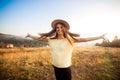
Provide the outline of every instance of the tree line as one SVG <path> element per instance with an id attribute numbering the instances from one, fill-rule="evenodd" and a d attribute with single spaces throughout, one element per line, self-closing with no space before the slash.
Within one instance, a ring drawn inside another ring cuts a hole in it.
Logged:
<path id="1" fill-rule="evenodd" d="M 9 38 L 3 37 L 5 38 L 1 37 L 0 38 L 0 47 L 3 48 L 4 48 L 6 44 L 12 44 L 16 47 L 42 47 L 47 45 L 47 43 L 45 42 L 34 40 L 30 39 L 20 38 L 15 37 Z"/>
<path id="2" fill-rule="evenodd" d="M 96 47 L 97 46 L 110 47 L 120 47 L 120 38 L 119 40 L 118 36 L 115 36 L 113 40 L 110 42 L 109 39 L 102 40 L 104 41 L 101 43 L 96 43 Z"/>

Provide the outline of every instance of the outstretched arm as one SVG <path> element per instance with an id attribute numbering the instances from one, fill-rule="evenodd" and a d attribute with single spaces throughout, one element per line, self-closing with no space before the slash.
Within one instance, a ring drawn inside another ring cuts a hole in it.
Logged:
<path id="1" fill-rule="evenodd" d="M 92 41 L 100 39 L 104 39 L 105 35 L 104 33 L 103 35 L 95 37 L 84 38 L 80 38 L 74 41 L 77 42 L 85 42 Z"/>
<path id="2" fill-rule="evenodd" d="M 27 37 L 32 38 L 32 39 L 41 41 L 48 42 L 48 39 L 44 38 L 44 39 L 37 36 L 34 36 L 28 33 L 26 37 L 27 39 Z"/>

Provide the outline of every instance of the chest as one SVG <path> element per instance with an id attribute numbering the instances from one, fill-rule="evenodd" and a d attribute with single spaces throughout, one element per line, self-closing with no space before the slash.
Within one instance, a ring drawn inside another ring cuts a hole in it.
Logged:
<path id="1" fill-rule="evenodd" d="M 49 46 L 50 46 L 52 50 L 63 51 L 67 49 L 72 47 L 72 46 L 69 42 L 68 40 L 64 39 L 60 39 L 56 40 L 58 39 L 52 39 L 54 40 L 49 40 Z"/>

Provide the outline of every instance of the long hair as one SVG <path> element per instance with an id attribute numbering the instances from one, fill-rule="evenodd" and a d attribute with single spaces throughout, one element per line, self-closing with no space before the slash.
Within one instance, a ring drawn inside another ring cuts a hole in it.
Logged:
<path id="1" fill-rule="evenodd" d="M 65 28 L 65 25 L 61 23 L 58 23 L 55 25 L 60 24 L 64 26 L 63 31 L 65 39 L 66 37 L 70 43 L 73 44 L 73 42 L 70 38 L 74 39 L 72 40 L 77 40 L 76 36 L 77 37 L 81 36 L 78 34 L 69 32 L 69 30 Z M 39 36 L 40 34 L 40 38 L 45 39 L 45 38 L 49 38 L 54 39 L 52 38 L 57 38 L 58 34 L 56 32 L 56 27 L 54 28 L 49 32 L 45 33 L 40 33 Z"/>

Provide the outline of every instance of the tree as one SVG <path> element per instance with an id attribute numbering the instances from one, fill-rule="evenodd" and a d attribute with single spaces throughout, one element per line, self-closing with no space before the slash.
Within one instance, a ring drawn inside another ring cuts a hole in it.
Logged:
<path id="1" fill-rule="evenodd" d="M 2 42 L 0 42 L 0 48 L 4 48 L 5 46 L 6 45 Z"/>

